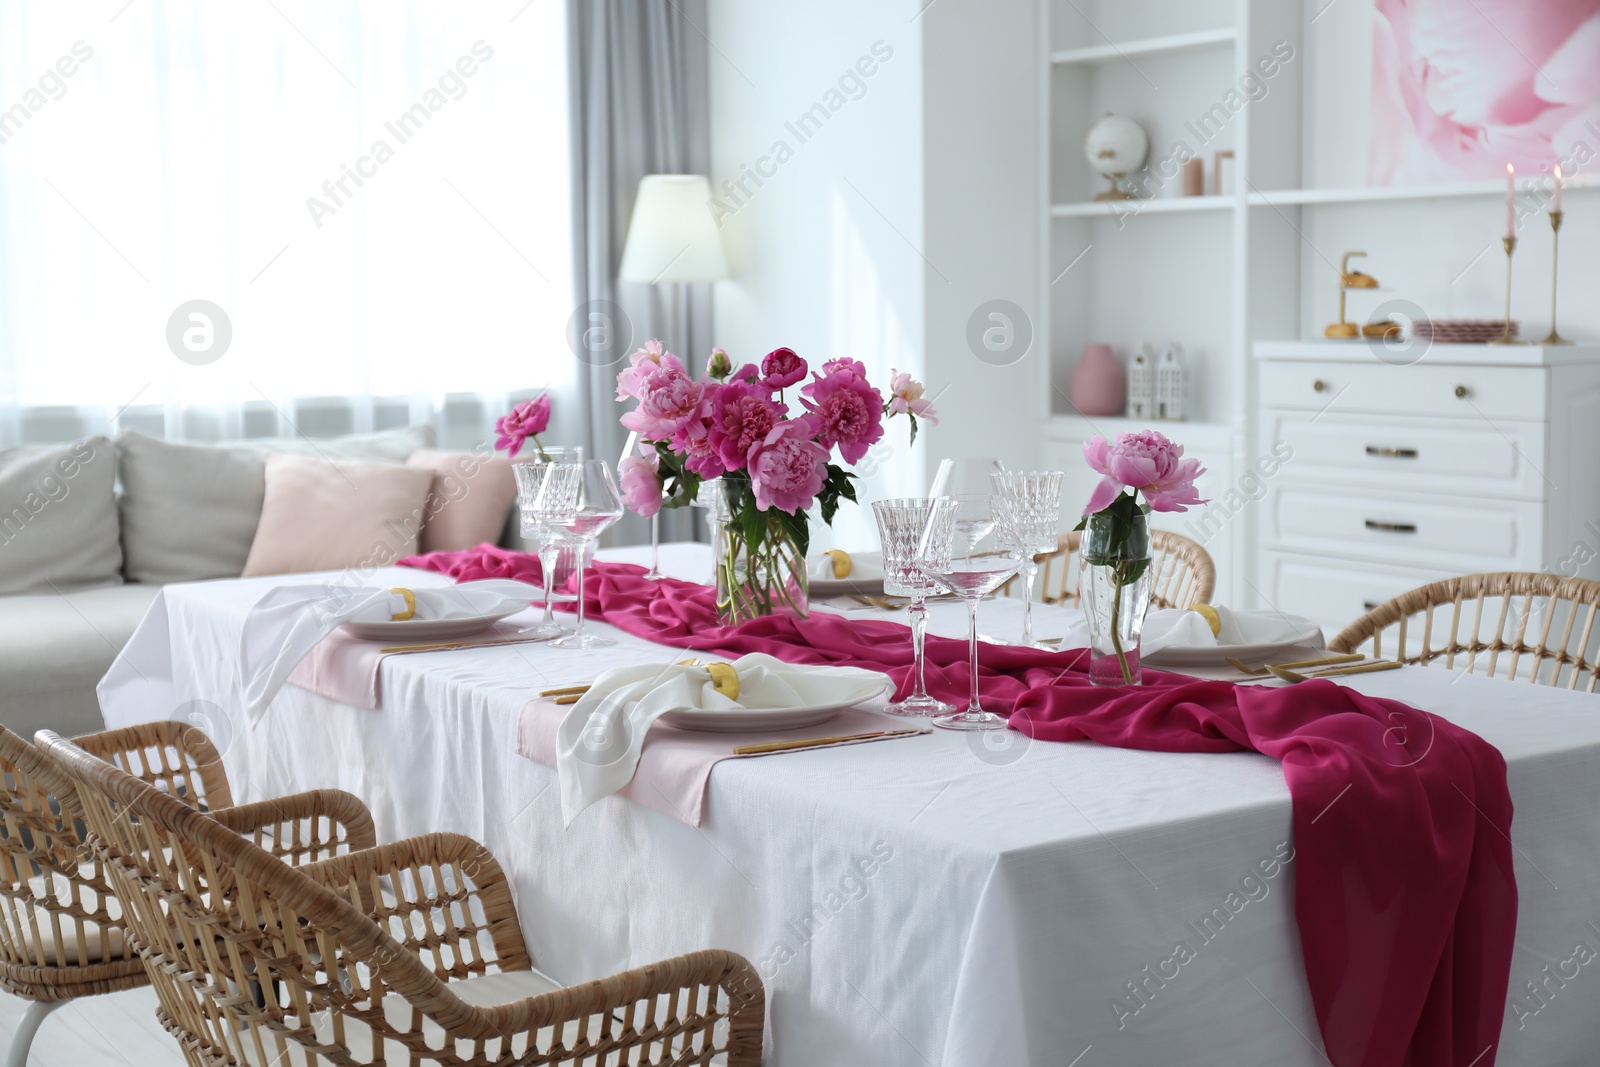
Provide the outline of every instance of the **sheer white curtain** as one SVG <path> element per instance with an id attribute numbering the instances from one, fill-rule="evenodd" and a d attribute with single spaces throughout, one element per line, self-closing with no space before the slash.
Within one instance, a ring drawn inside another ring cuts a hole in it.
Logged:
<path id="1" fill-rule="evenodd" d="M 435 420 L 449 439 L 481 439 L 506 401 L 548 387 L 577 420 L 566 327 L 572 308 L 564 15 L 558 0 L 481 3 L 296 0 L 108 0 L 104 3 L 5 0 L 0 18 L 0 445 L 133 427 L 177 439 L 336 432 Z M 168 323 L 180 306 L 197 299 L 217 305 L 231 325 L 231 342 L 218 359 L 203 351 L 181 360 L 168 344 Z"/>

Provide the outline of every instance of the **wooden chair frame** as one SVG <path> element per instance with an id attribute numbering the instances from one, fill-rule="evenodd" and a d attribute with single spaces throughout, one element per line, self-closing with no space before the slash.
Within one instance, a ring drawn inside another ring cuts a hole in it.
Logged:
<path id="1" fill-rule="evenodd" d="M 762 1056 L 765 993 L 756 971 L 743 957 L 721 950 L 699 951 L 580 985 L 483 1008 L 458 997 L 451 980 L 532 969 L 508 882 L 492 854 L 460 834 L 432 834 L 296 868 L 172 797 L 52 734 L 41 732 L 37 744 L 70 777 L 95 853 L 127 909 L 127 921 L 161 1000 L 160 1017 L 194 1067 L 396 1063 L 387 1052 L 401 1046 L 405 1063 L 465 1067 L 607 1063 L 707 1064 L 725 1052 L 727 1067 L 755 1067 Z"/>
<path id="2" fill-rule="evenodd" d="M 1215 590 L 1216 574 L 1214 562 L 1202 546 L 1191 539 L 1169 531 L 1151 530 L 1151 608 L 1185 608 L 1196 603 L 1209 603 Z M 1041 567 L 1039 581 L 1043 602 L 1050 604 L 1069 604 L 1078 602 L 1079 592 L 1075 584 L 1069 591 L 1068 584 L 1076 581 L 1076 571 L 1072 561 L 1079 548 L 1082 534 L 1078 530 L 1060 534 L 1056 550 L 1035 556 L 1035 560 Z"/>
<path id="3" fill-rule="evenodd" d="M 1600 676 L 1600 663 L 1588 659 L 1592 641 L 1599 638 L 1600 582 L 1536 572 L 1499 572 L 1468 575 L 1427 584 L 1397 596 L 1358 618 L 1331 640 L 1328 647 L 1334 652 L 1355 652 L 1370 642 L 1372 656 L 1425 665 L 1441 660 L 1446 668 L 1456 668 L 1458 658 L 1466 660 L 1465 672 L 1516 679 L 1523 665 L 1529 682 L 1561 687 L 1563 670 L 1568 671 L 1564 688 L 1573 689 L 1586 677 L 1585 691 L 1594 692 Z M 1493 620 L 1492 637 L 1484 635 L 1485 609 L 1490 600 L 1499 600 L 1498 609 L 1488 608 Z M 1472 615 L 1468 635 L 1461 635 L 1463 618 L 1470 605 Z M 1420 614 L 1420 644 L 1413 642 Z M 1553 633 L 1558 616 L 1565 615 L 1558 633 Z M 1513 617 L 1513 603 L 1522 602 Z M 1393 629 L 1393 647 L 1386 639 Z"/>

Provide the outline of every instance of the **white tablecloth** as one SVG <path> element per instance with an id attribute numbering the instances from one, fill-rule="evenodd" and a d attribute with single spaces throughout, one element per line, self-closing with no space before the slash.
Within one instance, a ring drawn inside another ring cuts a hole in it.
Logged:
<path id="1" fill-rule="evenodd" d="M 106 715 L 111 727 L 181 714 L 215 735 L 242 801 L 318 786 L 347 788 L 371 804 L 383 840 L 444 829 L 486 841 L 509 872 L 536 965 L 565 981 L 585 980 L 706 946 L 744 953 L 766 979 L 770 1065 L 1151 1065 L 1323 1064 L 1293 919 L 1293 863 L 1275 879 L 1260 879 L 1257 865 L 1288 848 L 1291 802 L 1278 763 L 1259 754 L 1168 754 L 1030 741 L 1015 733 L 951 734 L 719 764 L 711 779 L 705 824 L 698 829 L 610 796 L 562 830 L 554 771 L 514 754 L 518 710 L 541 688 L 591 678 L 607 665 L 682 657 L 621 633 L 618 648 L 577 653 L 536 645 L 393 656 L 383 663 L 384 710 L 359 710 L 286 686 L 254 730 L 239 717 L 234 649 L 247 607 L 279 578 L 167 586 L 127 653 L 150 686 Z M 1521 907 L 1512 977 L 1501 1065 L 1593 1064 L 1600 1023 L 1600 972 L 1570 963 L 1580 943 L 1600 952 L 1600 817 L 1600 697 L 1410 667 L 1346 683 L 1439 713 L 1485 736 L 1508 758 Z M 666 545 L 666 569 L 700 580 L 710 573 L 702 549 Z M 1018 605 L 1000 600 L 983 606 L 983 629 L 1003 637 L 1019 630 Z M 935 630 L 959 636 L 965 623 L 959 604 L 937 605 Z M 1172 980 L 1154 979 L 1181 940 L 1197 952 Z M 442 579 L 399 570 L 372 581 L 417 586 Z M 1208 942 L 1194 928 L 1220 907 L 1228 920 Z M 1053 609 L 1038 610 L 1038 633 L 1049 636 Z"/>

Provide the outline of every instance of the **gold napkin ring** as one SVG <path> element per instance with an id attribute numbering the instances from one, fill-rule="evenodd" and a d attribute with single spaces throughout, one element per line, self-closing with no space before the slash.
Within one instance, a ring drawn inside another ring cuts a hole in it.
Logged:
<path id="1" fill-rule="evenodd" d="M 1220 636 L 1221 622 L 1220 616 L 1215 607 L 1209 604 L 1191 604 L 1189 610 L 1201 615 L 1206 621 L 1214 637 Z"/>
<path id="2" fill-rule="evenodd" d="M 732 700 L 737 700 L 740 693 L 740 684 L 736 670 L 732 665 L 724 662 L 716 662 L 705 665 L 712 681 L 714 690 Z"/>
<path id="3" fill-rule="evenodd" d="M 412 619 L 415 615 L 416 609 L 416 601 L 414 593 L 410 589 L 403 587 L 393 587 L 388 591 L 402 596 L 406 604 L 406 610 L 402 613 L 392 614 L 391 621 L 404 621 Z"/>
<path id="4" fill-rule="evenodd" d="M 853 571 L 853 562 L 847 551 L 840 549 L 829 549 L 824 553 L 830 560 L 833 579 L 846 579 Z"/>

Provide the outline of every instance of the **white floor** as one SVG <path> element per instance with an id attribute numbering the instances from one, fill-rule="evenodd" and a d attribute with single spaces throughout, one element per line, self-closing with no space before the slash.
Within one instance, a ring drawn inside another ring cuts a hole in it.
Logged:
<path id="1" fill-rule="evenodd" d="M 148 987 L 97 997 L 80 999 L 56 1011 L 44 1021 L 33 1044 L 28 1067 L 86 1067 L 91 1064 L 136 1067 L 183 1067 L 184 1061 L 176 1043 L 156 1021 L 156 995 Z M 21 999 L 0 992 L 0 1031 L 6 1049 L 28 1003 Z"/>

